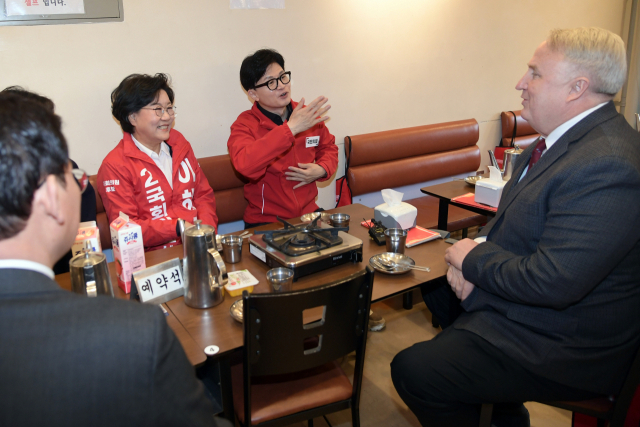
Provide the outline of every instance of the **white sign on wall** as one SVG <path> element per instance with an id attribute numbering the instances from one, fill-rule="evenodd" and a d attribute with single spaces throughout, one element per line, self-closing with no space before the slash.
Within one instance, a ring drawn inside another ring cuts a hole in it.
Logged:
<path id="1" fill-rule="evenodd" d="M 285 9 L 285 0 L 230 0 L 230 9 Z"/>
<path id="2" fill-rule="evenodd" d="M 42 15 L 65 14 L 84 14 L 84 0 L 5 0 L 6 12 L 6 16 Z"/>

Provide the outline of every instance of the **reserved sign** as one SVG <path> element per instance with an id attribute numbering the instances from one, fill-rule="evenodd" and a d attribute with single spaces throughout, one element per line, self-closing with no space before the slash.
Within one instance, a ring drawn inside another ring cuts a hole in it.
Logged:
<path id="1" fill-rule="evenodd" d="M 161 304 L 176 298 L 184 294 L 184 281 L 179 258 L 176 258 L 133 273 L 133 280 L 137 289 L 141 302 L 146 303 Z"/>

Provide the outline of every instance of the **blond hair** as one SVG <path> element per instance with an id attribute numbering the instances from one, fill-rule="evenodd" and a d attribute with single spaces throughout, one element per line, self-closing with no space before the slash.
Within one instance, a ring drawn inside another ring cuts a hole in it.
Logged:
<path id="1" fill-rule="evenodd" d="M 580 72 L 585 72 L 590 80 L 592 91 L 613 96 L 623 87 L 626 78 L 627 68 L 626 53 L 623 40 L 617 35 L 609 31 L 599 28 L 593 27 L 589 28 L 561 29 L 553 29 L 547 40 L 548 47 L 553 50 L 564 54 L 566 60 L 574 64 Z"/>

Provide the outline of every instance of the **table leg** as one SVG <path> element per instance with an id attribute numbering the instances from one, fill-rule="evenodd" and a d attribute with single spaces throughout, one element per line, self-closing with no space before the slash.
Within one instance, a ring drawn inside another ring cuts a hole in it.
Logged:
<path id="1" fill-rule="evenodd" d="M 448 211 L 449 201 L 445 199 L 439 199 L 438 220 L 438 229 L 447 231 L 448 217 Z"/>
<path id="2" fill-rule="evenodd" d="M 413 293 L 414 292 L 410 291 L 409 292 L 405 292 L 403 295 L 403 308 L 407 310 L 411 310 L 413 307 Z"/>

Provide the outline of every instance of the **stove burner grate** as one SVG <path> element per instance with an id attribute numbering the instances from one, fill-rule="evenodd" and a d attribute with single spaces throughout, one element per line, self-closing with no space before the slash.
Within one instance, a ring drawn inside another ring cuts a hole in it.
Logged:
<path id="1" fill-rule="evenodd" d="M 283 223 L 284 228 L 279 230 L 256 231 L 255 234 L 263 234 L 263 240 L 270 246 L 281 251 L 286 255 L 293 256 L 297 256 L 314 252 L 324 249 L 342 244 L 343 240 L 338 234 L 339 231 L 348 231 L 348 227 L 321 228 L 317 226 L 318 217 L 311 224 L 295 226 L 284 220 L 278 218 L 279 221 Z"/>

